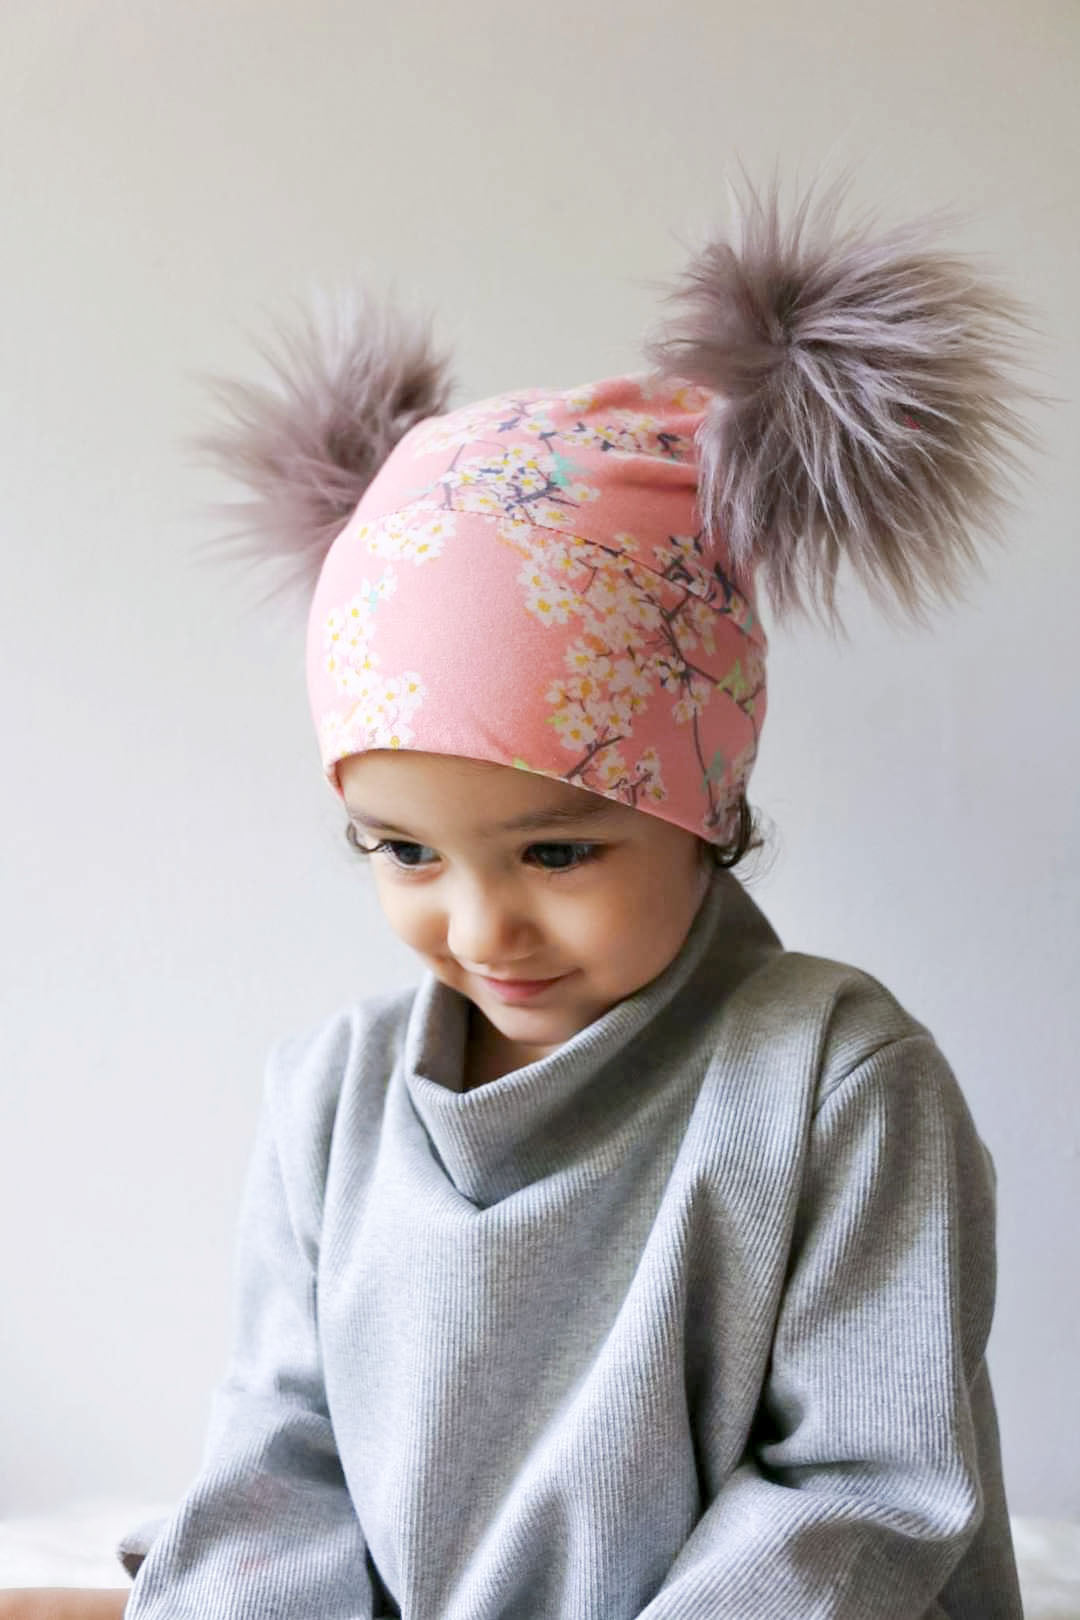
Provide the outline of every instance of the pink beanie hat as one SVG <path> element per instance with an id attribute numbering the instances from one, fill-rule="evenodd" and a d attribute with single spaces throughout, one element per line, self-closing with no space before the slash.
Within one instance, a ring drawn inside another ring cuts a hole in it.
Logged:
<path id="1" fill-rule="evenodd" d="M 398 444 L 326 555 L 308 622 L 308 683 L 327 776 L 336 787 L 336 761 L 365 749 L 406 747 L 524 767 L 655 812 L 708 839 L 731 840 L 733 811 L 751 766 L 764 709 L 764 638 L 749 583 L 736 584 L 721 553 L 703 543 L 696 511 L 698 467 L 694 438 L 710 399 L 703 389 L 627 376 L 564 392 L 529 390 L 492 399 L 416 425 Z"/>
<path id="2" fill-rule="evenodd" d="M 975 275 L 965 260 L 927 247 L 925 221 L 878 236 L 834 233 L 835 194 L 808 232 L 806 198 L 785 230 L 775 192 L 763 202 L 751 192 L 738 247 L 718 239 L 697 256 L 679 292 L 683 315 L 648 351 L 656 369 L 563 390 L 524 388 L 446 413 L 448 382 L 423 333 L 363 304 L 327 332 L 311 320 L 276 363 L 279 389 L 219 383 L 233 419 L 202 446 L 256 492 L 247 514 L 259 547 L 295 558 L 311 587 L 306 676 L 324 773 L 338 795 L 337 762 L 365 750 L 405 748 L 521 767 L 626 803 L 724 846 L 734 839 L 764 717 L 766 640 L 754 597 L 757 580 L 777 611 L 811 609 L 834 621 L 837 566 L 846 556 L 869 588 L 919 618 L 932 598 L 953 596 L 975 555 L 972 532 L 996 529 L 1004 502 L 1001 472 L 1033 438 L 1008 397 L 1035 397 L 1008 374 L 1022 307 Z"/>

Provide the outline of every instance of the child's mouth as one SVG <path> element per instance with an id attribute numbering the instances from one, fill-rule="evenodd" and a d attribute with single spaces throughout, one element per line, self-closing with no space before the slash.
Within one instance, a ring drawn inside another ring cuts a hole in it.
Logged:
<path id="1" fill-rule="evenodd" d="M 564 974 L 556 977 L 542 980 L 499 980 L 483 977 L 481 981 L 503 1000 L 514 1002 L 530 999 L 559 983 L 570 975 Z"/>

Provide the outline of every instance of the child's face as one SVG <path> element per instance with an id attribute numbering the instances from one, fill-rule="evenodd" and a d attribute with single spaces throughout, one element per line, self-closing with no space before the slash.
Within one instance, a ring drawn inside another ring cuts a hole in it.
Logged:
<path id="1" fill-rule="evenodd" d="M 678 952 L 709 885 L 711 870 L 694 835 L 665 821 L 556 780 L 501 765 L 411 751 L 377 750 L 342 760 L 338 777 L 361 844 L 370 851 L 383 839 L 393 846 L 372 856 L 378 898 L 390 925 L 442 981 L 473 1001 L 521 1064 L 546 1054 L 660 974 Z M 486 979 L 558 981 L 524 999 L 512 999 Z M 527 815 L 527 829 L 502 826 Z"/>

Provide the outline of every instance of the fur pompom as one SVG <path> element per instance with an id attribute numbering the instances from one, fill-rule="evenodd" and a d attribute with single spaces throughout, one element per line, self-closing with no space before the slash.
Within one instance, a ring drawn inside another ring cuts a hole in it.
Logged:
<path id="1" fill-rule="evenodd" d="M 647 350 L 663 374 L 699 383 L 716 394 L 699 432 L 701 518 L 707 528 L 725 541 L 736 569 L 758 575 L 776 612 L 814 612 L 836 626 L 835 589 L 840 556 L 846 556 L 873 598 L 922 620 L 933 601 L 956 598 L 970 567 L 978 563 L 975 534 L 998 535 L 1006 499 L 1003 472 L 1023 465 L 1016 448 L 1037 446 L 1015 403 L 1041 398 L 1017 380 L 1011 367 L 1021 358 L 1021 334 L 1031 328 L 1025 307 L 981 277 L 967 259 L 931 246 L 940 214 L 879 234 L 862 225 L 842 234 L 835 230 L 840 182 L 814 207 L 810 188 L 784 225 L 775 180 L 763 201 L 749 184 L 737 246 L 718 238 L 701 250 L 672 296 L 682 304 L 681 315 Z"/>
<path id="2" fill-rule="evenodd" d="M 309 597 L 329 548 L 394 446 L 417 422 L 446 410 L 451 389 L 446 359 L 435 354 L 426 328 L 409 323 L 389 307 L 377 307 L 368 296 L 355 294 L 324 301 L 291 329 L 277 326 L 278 351 L 259 345 L 274 374 L 274 384 L 259 385 L 211 376 L 206 383 L 225 411 L 219 425 L 191 441 L 202 457 L 250 490 L 254 498 L 218 509 L 239 522 L 222 538 L 244 555 L 278 558 L 290 566 L 279 590 L 300 586 Z"/>

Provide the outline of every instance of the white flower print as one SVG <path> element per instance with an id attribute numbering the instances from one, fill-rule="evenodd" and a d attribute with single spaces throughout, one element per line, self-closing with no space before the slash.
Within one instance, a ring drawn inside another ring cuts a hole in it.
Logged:
<path id="1" fill-rule="evenodd" d="M 416 502 L 406 510 L 389 514 L 373 523 L 364 525 L 356 531 L 356 536 L 375 555 L 413 561 L 417 566 L 441 555 L 447 539 L 453 536 L 455 529 L 455 516 L 432 502 Z"/>

